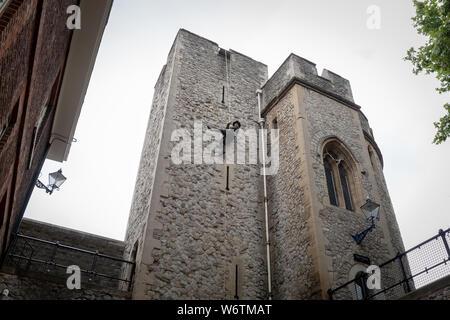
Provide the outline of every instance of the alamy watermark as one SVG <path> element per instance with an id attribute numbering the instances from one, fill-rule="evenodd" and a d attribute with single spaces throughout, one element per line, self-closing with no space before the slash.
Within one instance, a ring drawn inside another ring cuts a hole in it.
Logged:
<path id="1" fill-rule="evenodd" d="M 367 272 L 368 276 L 366 283 L 367 288 L 371 290 L 376 289 L 378 290 L 381 289 L 381 271 L 378 265 L 371 265 L 366 269 L 366 274 Z"/>
<path id="2" fill-rule="evenodd" d="M 381 29 L 381 10 L 379 6 L 375 5 L 371 5 L 367 8 L 366 12 L 369 16 L 366 21 L 366 25 L 369 30 L 377 30 Z"/>
<path id="3" fill-rule="evenodd" d="M 206 164 L 210 165 L 219 164 L 263 164 L 265 159 L 265 171 L 266 175 L 274 175 L 278 172 L 279 164 L 279 152 L 278 129 L 271 129 L 269 134 L 269 130 L 255 128 L 257 127 L 244 129 L 240 127 L 232 129 L 212 129 L 208 127 L 204 130 L 203 122 L 200 120 L 194 122 L 193 130 L 182 128 L 177 129 L 172 132 L 170 141 L 174 143 L 171 152 L 171 159 L 174 165 L 187 164 Z M 264 171 L 261 167 L 261 175 Z M 264 149 L 265 155 L 262 154 Z"/>
<path id="4" fill-rule="evenodd" d="M 72 30 L 77 29 L 77 30 L 81 29 L 81 8 L 77 5 L 71 5 L 67 8 L 66 12 L 69 16 L 66 21 L 66 25 L 69 30 Z"/>
<path id="5" fill-rule="evenodd" d="M 73 289 L 80 290 L 81 288 L 81 270 L 79 266 L 75 265 L 72 265 L 68 267 L 67 266 L 66 273 L 71 275 L 67 278 L 66 285 L 69 290 L 75 290 Z"/>

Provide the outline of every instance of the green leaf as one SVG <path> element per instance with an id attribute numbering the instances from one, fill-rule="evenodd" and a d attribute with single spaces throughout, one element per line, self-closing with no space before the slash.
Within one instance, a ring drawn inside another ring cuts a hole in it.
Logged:
<path id="1" fill-rule="evenodd" d="M 416 10 L 416 16 L 412 18 L 415 27 L 419 34 L 426 36 L 427 40 L 425 44 L 417 49 L 411 47 L 407 52 L 404 60 L 412 62 L 413 67 L 413 73 L 416 75 L 423 72 L 426 74 L 434 74 L 440 82 L 440 87 L 435 89 L 440 93 L 450 92 L 450 0 L 429 0 L 421 1 L 413 0 Z M 450 117 L 449 104 L 447 103 L 443 107 L 448 113 L 434 124 L 437 130 L 433 143 L 439 144 L 445 141 L 450 134 Z"/>

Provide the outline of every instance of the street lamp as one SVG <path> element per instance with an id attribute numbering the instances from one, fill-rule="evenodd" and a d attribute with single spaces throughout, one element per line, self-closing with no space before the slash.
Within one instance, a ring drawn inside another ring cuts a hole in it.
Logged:
<path id="1" fill-rule="evenodd" d="M 359 245 L 369 232 L 371 232 L 374 228 L 375 230 L 375 219 L 379 221 L 379 213 L 380 205 L 374 202 L 370 199 L 368 198 L 363 206 L 361 206 L 361 209 L 366 219 L 371 222 L 371 226 L 365 230 L 358 234 L 352 235 L 353 238 L 358 245 Z"/>
<path id="2" fill-rule="evenodd" d="M 56 172 L 50 173 L 49 176 L 49 185 L 47 186 L 38 179 L 36 182 L 36 187 L 43 189 L 45 189 L 47 193 L 52 194 L 55 189 L 58 190 L 61 185 L 66 181 L 66 177 L 62 174 L 62 170 L 61 169 Z"/>

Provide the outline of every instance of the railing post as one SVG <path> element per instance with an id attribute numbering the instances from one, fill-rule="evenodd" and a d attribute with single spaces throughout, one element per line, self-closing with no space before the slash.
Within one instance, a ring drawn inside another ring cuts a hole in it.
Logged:
<path id="1" fill-rule="evenodd" d="M 26 268 L 26 270 L 30 270 L 29 269 L 31 265 L 32 260 L 34 253 L 34 249 L 29 242 L 25 240 L 26 244 L 27 243 L 31 250 L 30 256 L 29 256 Z"/>
<path id="2" fill-rule="evenodd" d="M 94 272 L 95 268 L 97 259 L 99 252 L 100 251 L 96 250 L 95 253 L 93 260 L 93 262 L 91 266 L 90 276 L 88 280 L 91 281 L 92 281 L 92 280 L 95 276 L 95 270 Z"/>
<path id="3" fill-rule="evenodd" d="M 48 265 L 55 265 L 55 259 L 57 251 L 58 248 L 60 244 L 59 241 L 56 241 L 54 250 L 53 251 L 51 259 L 47 262 Z M 51 272 L 50 266 L 47 268 L 47 272 Z"/>
<path id="4" fill-rule="evenodd" d="M 441 228 L 439 231 L 439 235 L 441 236 L 449 258 L 450 260 L 450 249 L 448 243 L 446 239 L 445 233 Z"/>
<path id="5" fill-rule="evenodd" d="M 407 279 L 407 275 L 405 270 L 404 267 L 402 260 L 402 256 L 399 251 L 397 254 L 397 255 L 402 273 L 404 284 L 406 284 L 406 288 L 404 285 L 404 289 L 405 293 L 407 293 L 411 292 L 411 289 L 409 285 L 409 281 Z"/>
<path id="6" fill-rule="evenodd" d="M 329 297 L 329 300 L 333 300 L 333 291 L 330 289 L 328 289 L 327 293 Z"/>
<path id="7" fill-rule="evenodd" d="M 136 262 L 134 262 L 131 266 L 130 278 L 128 284 L 128 291 L 131 291 L 133 286 L 133 283 L 135 275 L 136 266 Z"/>

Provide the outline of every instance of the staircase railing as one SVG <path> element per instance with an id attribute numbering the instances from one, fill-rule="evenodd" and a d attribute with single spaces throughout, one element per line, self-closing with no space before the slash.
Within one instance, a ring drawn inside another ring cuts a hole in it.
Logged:
<path id="1" fill-rule="evenodd" d="M 450 275 L 450 228 L 445 231 L 441 229 L 436 235 L 428 239 L 408 250 L 402 253 L 398 253 L 395 257 L 379 265 L 381 276 L 382 289 L 361 290 L 361 281 L 357 277 L 335 288 L 328 291 L 329 299 L 351 299 L 367 300 L 370 299 L 398 299 L 406 294 L 430 283 Z M 361 294 L 362 290 L 365 294 Z"/>

